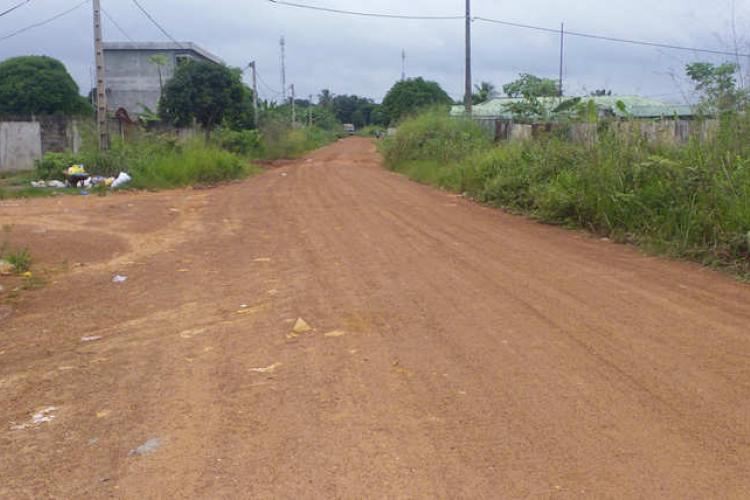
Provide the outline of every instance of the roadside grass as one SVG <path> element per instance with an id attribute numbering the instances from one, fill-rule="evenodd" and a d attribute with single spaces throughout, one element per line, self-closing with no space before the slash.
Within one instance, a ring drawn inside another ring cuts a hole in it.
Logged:
<path id="1" fill-rule="evenodd" d="M 396 137 L 387 139 L 381 147 L 387 166 L 414 179 L 452 191 L 466 193 L 481 202 L 517 213 L 526 214 L 546 223 L 582 228 L 617 241 L 637 244 L 648 251 L 676 258 L 684 258 L 727 269 L 741 277 L 750 277 L 750 144 L 742 138 L 750 136 L 750 117 L 735 117 L 724 120 L 716 137 L 703 142 L 694 140 L 684 147 L 671 147 L 648 143 L 637 135 L 625 137 L 613 134 L 600 126 L 600 140 L 593 146 L 578 145 L 552 136 L 493 147 L 480 138 L 476 126 L 468 122 L 427 114 L 406 121 L 400 126 Z"/>

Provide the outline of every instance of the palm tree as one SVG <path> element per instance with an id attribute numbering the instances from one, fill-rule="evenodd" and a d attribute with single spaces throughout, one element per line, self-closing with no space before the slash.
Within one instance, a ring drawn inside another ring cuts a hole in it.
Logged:
<path id="1" fill-rule="evenodd" d="M 318 96 L 318 102 L 319 106 L 323 107 L 328 108 L 332 105 L 334 96 L 329 89 L 323 89 Z"/>

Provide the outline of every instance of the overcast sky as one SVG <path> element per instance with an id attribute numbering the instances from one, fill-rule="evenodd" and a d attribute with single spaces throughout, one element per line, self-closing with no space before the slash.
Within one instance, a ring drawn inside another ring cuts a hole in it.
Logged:
<path id="1" fill-rule="evenodd" d="M 421 76 L 438 82 L 453 98 L 460 99 L 463 87 L 463 24 L 462 20 L 432 21 L 377 19 L 325 13 L 275 5 L 265 0 L 139 0 L 177 40 L 197 43 L 235 67 L 255 59 L 264 84 L 260 89 L 261 98 L 273 97 L 280 89 L 279 36 L 284 35 L 287 42 L 287 82 L 295 84 L 299 96 L 316 95 L 324 87 L 336 93 L 354 93 L 380 100 L 401 73 L 401 49 L 407 50 L 406 76 Z M 521 1 L 473 0 L 473 15 L 555 28 L 563 21 L 568 30 L 689 46 L 727 50 L 733 46 L 731 0 L 636 0 L 605 2 L 598 0 L 527 0 Z M 566 94 L 572 95 L 603 87 L 621 95 L 634 94 L 682 102 L 690 88 L 683 76 L 685 63 L 698 60 L 720 62 L 728 58 L 567 37 L 564 68 Z M 523 71 L 557 79 L 559 38 L 553 35 L 475 21 L 473 25 L 474 81 L 486 80 L 501 86 Z M 43 54 L 62 59 L 84 92 L 91 86 L 93 62 L 91 3 L 47 25 L 0 42 L 0 59 L 25 54 Z M 301 3 L 351 10 L 421 15 L 462 15 L 464 0 L 378 0 L 296 0 Z M 158 41 L 166 39 L 137 9 L 131 0 L 102 0 L 103 7 L 131 38 L 140 41 Z M 34 0 L 0 19 L 0 36 L 52 16 L 75 5 L 81 0 Z M 736 25 L 741 29 L 750 25 L 750 0 L 736 0 Z M 104 34 L 106 41 L 124 41 L 126 37 L 105 17 Z M 0 11 L 21 1 L 0 0 Z M 738 40 L 744 51 L 748 53 L 748 38 Z"/>

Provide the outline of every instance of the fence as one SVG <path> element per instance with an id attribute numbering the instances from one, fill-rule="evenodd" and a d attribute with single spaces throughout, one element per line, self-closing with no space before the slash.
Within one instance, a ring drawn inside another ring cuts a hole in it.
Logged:
<path id="1" fill-rule="evenodd" d="M 624 140 L 630 140 L 634 138 L 643 138 L 650 142 L 659 143 L 667 145 L 682 145 L 688 143 L 692 137 L 703 142 L 713 136 L 718 129 L 718 120 L 653 119 L 655 120 L 642 119 L 640 120 L 626 120 L 609 122 L 609 129 Z M 596 123 L 583 123 L 561 124 L 544 123 L 540 124 L 523 124 L 501 119 L 478 118 L 474 120 L 492 135 L 496 141 L 512 141 L 527 140 L 545 134 L 553 133 L 577 143 L 588 144 L 593 144 L 598 140 L 600 125 Z"/>
<path id="2" fill-rule="evenodd" d="M 0 172 L 33 169 L 35 160 L 40 158 L 47 152 L 57 152 L 70 151 L 77 152 L 81 145 L 80 124 L 79 119 L 63 116 L 46 116 L 42 117 L 0 117 Z"/>

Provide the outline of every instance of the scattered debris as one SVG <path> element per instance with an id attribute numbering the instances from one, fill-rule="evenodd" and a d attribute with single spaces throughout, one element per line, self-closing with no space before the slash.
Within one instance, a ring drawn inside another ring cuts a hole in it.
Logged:
<path id="1" fill-rule="evenodd" d="M 265 368 L 253 368 L 248 371 L 259 373 L 272 373 L 276 370 L 275 369 L 283 365 L 281 364 L 283 363 L 277 362 Z"/>
<path id="2" fill-rule="evenodd" d="M 115 283 L 123 283 L 128 280 L 127 276 L 119 275 L 117 275 L 113 277 L 112 282 Z"/>
<path id="3" fill-rule="evenodd" d="M 151 438 L 143 444 L 132 450 L 128 454 L 128 456 L 141 456 L 148 455 L 154 453 L 161 445 L 163 441 L 159 438 Z"/>
<path id="4" fill-rule="evenodd" d="M 244 315 L 247 314 L 255 314 L 263 311 L 268 308 L 268 304 L 260 304 L 252 307 L 248 307 L 247 305 L 243 305 L 240 309 L 236 311 L 236 314 Z"/>
<path id="5" fill-rule="evenodd" d="M 288 173 L 284 172 L 282 172 L 281 175 L 283 177 L 287 177 L 288 175 Z"/>
<path id="6" fill-rule="evenodd" d="M 245 309 L 249 307 L 247 304 L 241 304 L 240 307 L 240 309 Z"/>
<path id="7" fill-rule="evenodd" d="M 96 412 L 96 417 L 99 418 L 104 418 L 108 417 L 111 413 L 111 410 L 107 409 Z"/>
<path id="8" fill-rule="evenodd" d="M 61 189 L 66 187 L 66 185 L 63 181 L 56 180 L 46 181 L 42 180 L 40 181 L 31 181 L 31 186 L 34 188 L 46 188 Z"/>
<path id="9" fill-rule="evenodd" d="M 0 259 L 0 276 L 6 276 L 10 275 L 14 272 L 15 268 L 15 266 L 9 262 L 5 260 Z"/>
<path id="10" fill-rule="evenodd" d="M 346 332 L 341 330 L 335 330 L 324 334 L 325 337 L 329 337 L 333 338 L 336 337 L 340 337 L 346 335 Z"/>
<path id="11" fill-rule="evenodd" d="M 271 262 L 271 258 L 265 257 L 260 257 L 262 258 L 258 258 L 254 259 L 254 262 Z"/>
<path id="12" fill-rule="evenodd" d="M 112 182 L 111 187 L 113 189 L 117 189 L 131 182 L 132 178 L 128 174 L 124 172 L 120 172 L 116 179 Z"/>
<path id="13" fill-rule="evenodd" d="M 34 414 L 32 416 L 30 421 L 24 424 L 15 425 L 11 426 L 11 430 L 22 430 L 26 429 L 30 427 L 38 426 L 44 423 L 49 423 L 57 417 L 53 414 L 59 409 L 57 407 L 51 406 L 45 408 Z"/>
<path id="14" fill-rule="evenodd" d="M 196 328 L 194 329 L 185 330 L 179 334 L 181 338 L 186 339 L 190 339 L 194 337 L 202 334 L 206 332 L 206 328 Z"/>
<path id="15" fill-rule="evenodd" d="M 302 318 L 298 318 L 295 323 L 292 330 L 295 334 L 299 334 L 306 333 L 312 331 L 312 327 Z"/>
<path id="16" fill-rule="evenodd" d="M 83 342 L 91 342 L 95 341 L 103 339 L 102 338 L 102 336 L 85 336 L 81 338 L 82 343 Z"/>

